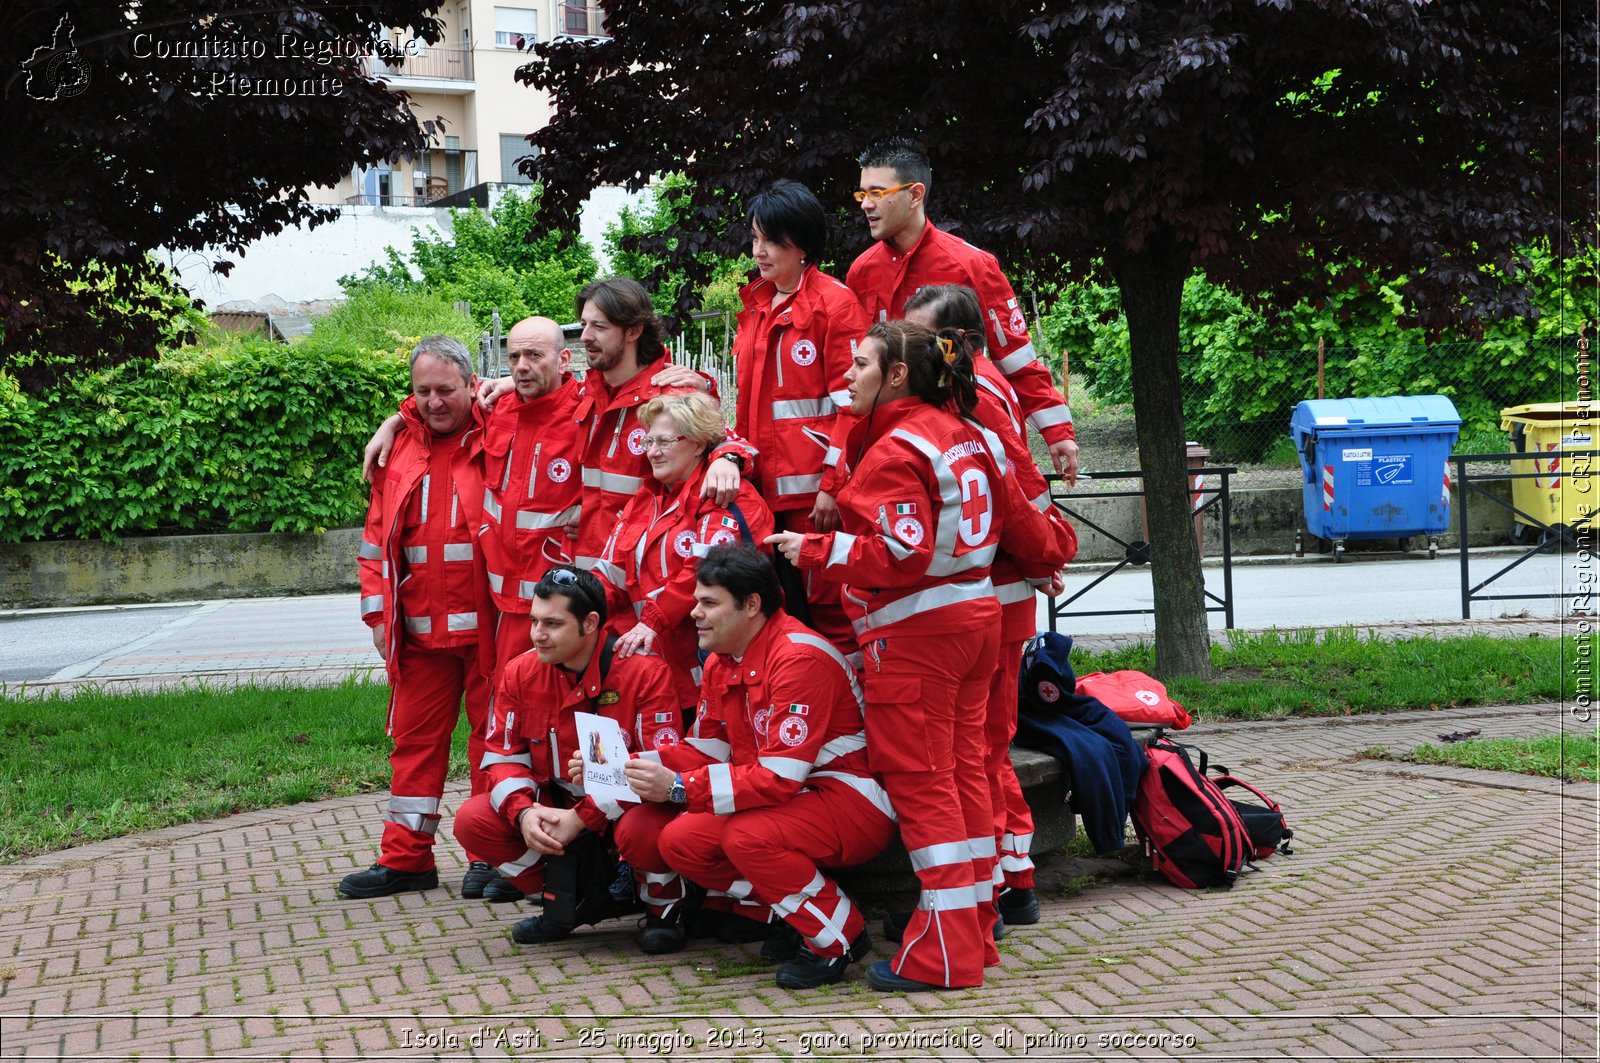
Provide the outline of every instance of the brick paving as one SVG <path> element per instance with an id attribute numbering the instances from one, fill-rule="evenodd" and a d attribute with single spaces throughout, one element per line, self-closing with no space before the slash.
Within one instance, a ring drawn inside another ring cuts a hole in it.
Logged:
<path id="1" fill-rule="evenodd" d="M 631 924 L 612 922 L 539 950 L 514 947 L 505 934 L 518 911 L 459 899 L 460 850 L 442 843 L 440 890 L 367 901 L 339 900 L 334 883 L 373 858 L 384 794 L 340 799 L 230 817 L 66 850 L 0 868 L 0 1059 L 568 1059 L 715 1058 L 1596 1059 L 1598 797 L 1594 785 L 1360 758 L 1374 746 L 1401 752 L 1453 729 L 1522 736 L 1576 725 L 1560 705 L 1448 710 L 1288 722 L 1196 725 L 1188 734 L 1217 758 L 1283 801 L 1296 832 L 1296 854 L 1273 857 L 1231 891 L 1188 893 L 1127 873 L 1122 862 L 1057 858 L 1042 881 L 1043 922 L 1015 930 L 1001 943 L 1002 963 L 982 990 L 885 997 L 866 988 L 856 968 L 841 987 L 802 993 L 777 989 L 755 948 L 695 944 L 678 956 L 642 957 L 630 945 Z"/>

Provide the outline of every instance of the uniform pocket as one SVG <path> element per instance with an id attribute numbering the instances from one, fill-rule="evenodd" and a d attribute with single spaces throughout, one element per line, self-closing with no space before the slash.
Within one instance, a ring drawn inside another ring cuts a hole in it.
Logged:
<path id="1" fill-rule="evenodd" d="M 869 663 L 865 678 L 866 711 L 864 715 L 870 769 L 877 773 L 949 771 L 955 767 L 949 739 L 940 740 L 937 733 L 930 734 L 924 709 L 924 694 L 922 680 L 915 676 L 874 673 Z"/>

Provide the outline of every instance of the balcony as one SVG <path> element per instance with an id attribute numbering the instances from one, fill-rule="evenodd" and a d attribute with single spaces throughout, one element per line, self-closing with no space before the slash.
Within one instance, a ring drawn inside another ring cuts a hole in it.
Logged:
<path id="1" fill-rule="evenodd" d="M 558 2 L 556 6 L 558 15 L 561 19 L 562 35 L 569 37 L 605 38 L 610 36 L 603 25 L 604 13 L 599 4 L 591 1 L 587 3 Z"/>
<path id="2" fill-rule="evenodd" d="M 476 149 L 432 149 L 421 154 L 414 160 L 410 171 L 400 170 L 377 172 L 367 175 L 365 191 L 344 197 L 345 205 L 422 207 L 459 205 L 452 197 L 479 184 Z"/>
<path id="3" fill-rule="evenodd" d="M 368 54 L 363 61 L 368 75 L 384 79 L 397 87 L 410 87 L 408 83 L 416 83 L 423 91 L 450 92 L 452 87 L 444 83 L 455 83 L 466 86 L 462 91 L 470 91 L 474 79 L 472 54 L 470 50 L 457 46 L 430 46 L 425 53 L 405 55 L 391 62 L 375 54 Z"/>

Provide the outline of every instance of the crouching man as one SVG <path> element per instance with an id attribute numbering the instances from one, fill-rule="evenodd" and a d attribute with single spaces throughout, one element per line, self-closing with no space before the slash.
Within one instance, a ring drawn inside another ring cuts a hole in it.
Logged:
<path id="1" fill-rule="evenodd" d="M 565 564 L 550 569 L 535 585 L 530 603 L 532 650 L 506 664 L 493 703 L 482 764 L 489 790 L 467 801 L 456 814 L 453 832 L 466 851 L 484 855 L 518 891 L 545 896 L 544 913 L 518 921 L 510 935 L 518 944 L 538 944 L 566 938 L 577 926 L 627 910 L 603 897 L 608 878 L 597 883 L 584 871 L 557 877 L 550 857 L 579 858 L 567 848 L 587 832 L 620 840 L 629 830 L 653 836 L 672 814 L 659 806 L 637 805 L 602 810 L 577 784 L 563 779 L 561 769 L 579 750 L 575 712 L 593 713 L 616 720 L 634 754 L 679 740 L 682 721 L 669 668 L 661 658 L 639 654 L 617 660 L 604 633 L 605 595 L 597 578 Z M 647 951 L 671 951 L 660 944 L 681 947 L 681 879 L 664 868 L 662 873 L 634 875 L 634 888 L 649 912 L 640 944 Z"/>
<path id="2" fill-rule="evenodd" d="M 818 866 L 837 868 L 864 862 L 882 850 L 895 832 L 894 814 L 886 794 L 868 772 L 862 714 L 863 694 L 852 668 L 828 641 L 782 611 L 779 582 L 769 560 L 749 546 L 729 544 L 712 548 L 698 565 L 693 616 L 700 648 L 713 654 L 705 665 L 698 714 L 688 740 L 627 763 L 628 783 L 644 801 L 684 809 L 655 839 L 658 852 L 624 851 L 635 867 L 669 868 L 706 888 L 748 901 L 734 913 L 765 921 L 772 912 L 793 932 L 786 950 L 779 935 L 770 937 L 762 955 L 785 961 L 776 973 L 779 986 L 802 989 L 840 981 L 848 965 L 872 947 L 860 910 Z"/>

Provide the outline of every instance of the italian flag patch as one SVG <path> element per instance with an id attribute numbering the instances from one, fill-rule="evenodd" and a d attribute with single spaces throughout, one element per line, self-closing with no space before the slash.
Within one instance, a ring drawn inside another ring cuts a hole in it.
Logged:
<path id="1" fill-rule="evenodd" d="M 916 505 L 913 503 L 903 503 L 895 505 L 895 513 L 898 515 L 908 515 L 916 513 Z"/>
<path id="2" fill-rule="evenodd" d="M 808 704 L 791 703 L 788 708 L 789 713 L 803 716 L 808 714 L 809 706 Z"/>
<path id="3" fill-rule="evenodd" d="M 726 528 L 731 528 L 736 529 L 738 526 L 737 522 L 732 516 L 723 516 L 720 520 L 721 525 Z"/>
<path id="4" fill-rule="evenodd" d="M 654 715 L 654 722 L 659 724 L 672 722 L 674 713 L 666 712 L 659 712 Z"/>

